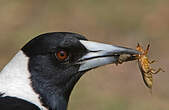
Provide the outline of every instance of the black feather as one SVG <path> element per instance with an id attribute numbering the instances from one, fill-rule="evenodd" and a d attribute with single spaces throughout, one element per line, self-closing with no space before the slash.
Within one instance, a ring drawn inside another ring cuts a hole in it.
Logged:
<path id="1" fill-rule="evenodd" d="M 40 110 L 40 108 L 39 108 L 35 105 L 27 101 L 14 97 L 10 97 L 6 96 L 8 97 L 0 97 L 0 110 Z"/>
<path id="2" fill-rule="evenodd" d="M 73 88 L 84 72 L 79 73 L 78 71 L 80 65 L 74 65 L 75 62 L 85 54 L 87 53 L 87 49 L 81 44 L 79 40 L 88 40 L 83 36 L 78 34 L 65 32 L 56 32 L 52 33 L 49 33 L 40 35 L 32 40 L 22 48 L 23 52 L 29 57 L 29 66 L 28 68 L 31 74 L 32 87 L 36 93 L 40 94 L 40 98 L 41 102 L 43 105 L 51 110 L 66 110 L 68 103 L 69 97 Z M 69 59 L 65 61 L 67 62 L 62 62 L 57 59 L 55 55 L 58 50 L 66 50 L 69 54 Z"/>

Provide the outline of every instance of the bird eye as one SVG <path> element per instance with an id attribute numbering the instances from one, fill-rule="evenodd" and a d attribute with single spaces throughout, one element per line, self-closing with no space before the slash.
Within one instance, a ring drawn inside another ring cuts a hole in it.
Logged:
<path id="1" fill-rule="evenodd" d="M 68 57 L 68 53 L 66 51 L 62 50 L 61 50 L 57 52 L 56 55 L 57 59 L 61 61 L 63 61 L 67 59 Z"/>

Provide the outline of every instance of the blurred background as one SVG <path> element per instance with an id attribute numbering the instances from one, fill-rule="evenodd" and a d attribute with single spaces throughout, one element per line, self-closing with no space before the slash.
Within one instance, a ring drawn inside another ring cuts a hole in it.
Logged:
<path id="1" fill-rule="evenodd" d="M 0 0 L 0 70 L 4 67 L 22 46 L 37 35 L 47 32 L 58 31 L 66 31 L 79 33 L 86 36 L 90 40 L 135 48 L 138 42 L 145 47 L 149 42 L 151 45 L 151 49 L 149 55 L 152 60 L 154 59 L 159 61 L 152 65 L 155 68 L 161 67 L 167 72 L 163 73 L 161 72 L 154 76 L 153 94 L 151 95 L 144 84 L 136 61 L 124 63 L 124 64 L 117 66 L 113 64 L 102 67 L 91 71 L 84 75 L 73 90 L 69 104 L 68 110 L 169 110 L 169 76 L 168 72 L 169 68 L 169 48 L 168 50 L 169 42 L 169 1 L 165 0 L 66 0 L 17 0 Z"/>

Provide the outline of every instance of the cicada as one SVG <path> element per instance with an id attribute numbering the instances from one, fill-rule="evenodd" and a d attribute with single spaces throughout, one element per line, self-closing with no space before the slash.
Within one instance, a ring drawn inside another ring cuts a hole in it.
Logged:
<path id="1" fill-rule="evenodd" d="M 150 48 L 150 44 L 149 43 L 146 50 L 142 50 L 144 49 L 138 44 L 136 50 L 140 52 L 141 53 L 137 56 L 138 58 L 138 63 L 140 71 L 141 71 L 143 80 L 145 84 L 148 88 L 152 89 L 153 81 L 153 74 L 156 74 L 161 71 L 163 72 L 165 71 L 161 68 L 159 68 L 156 70 L 149 65 L 155 62 L 155 60 L 151 61 L 149 60 L 147 55 Z"/>

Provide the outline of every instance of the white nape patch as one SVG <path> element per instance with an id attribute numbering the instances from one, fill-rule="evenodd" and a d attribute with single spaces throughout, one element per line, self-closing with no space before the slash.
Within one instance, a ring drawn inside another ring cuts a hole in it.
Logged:
<path id="1" fill-rule="evenodd" d="M 28 70 L 28 64 L 29 58 L 21 51 L 19 51 L 16 55 L 5 67 L 1 72 L 0 75 L 0 93 L 4 93 L 3 97 L 6 96 L 10 96 L 15 97 L 26 100 L 36 105 L 42 110 L 48 110 L 45 107 L 44 108 L 40 102 L 39 97 L 39 96 L 40 95 L 36 94 L 31 86 L 30 74 Z"/>

